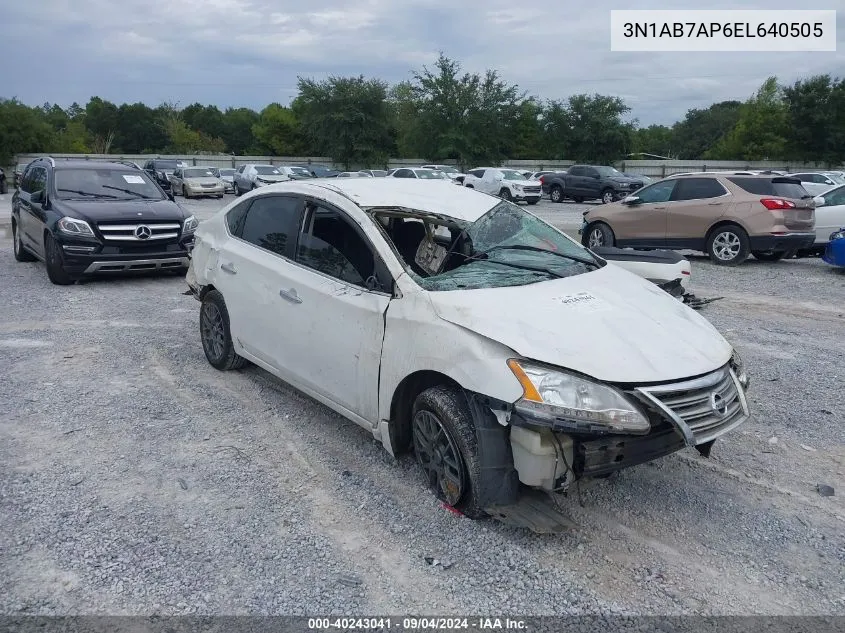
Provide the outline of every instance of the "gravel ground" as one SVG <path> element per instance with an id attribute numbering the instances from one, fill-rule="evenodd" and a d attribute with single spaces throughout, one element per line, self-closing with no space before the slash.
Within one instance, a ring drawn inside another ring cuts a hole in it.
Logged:
<path id="1" fill-rule="evenodd" d="M 0 237 L 0 288 L 5 299 L 0 310 L 0 519 L 0 614 L 339 614 L 388 613 L 639 614 L 845 614 L 845 415 L 842 404 L 845 275 L 816 260 L 747 263 L 736 269 L 717 268 L 694 256 L 692 290 L 701 297 L 724 296 L 701 311 L 738 347 L 751 371 L 754 419 L 718 442 L 709 461 L 690 449 L 582 488 L 559 502 L 578 527 L 561 536 L 537 536 L 490 521 L 474 522 L 442 509 L 424 487 L 412 457 L 392 460 L 368 433 L 256 368 L 222 374 L 206 363 L 197 332 L 198 306 L 179 277 L 151 277 L 93 281 L 69 287 L 52 287 L 41 264 L 16 264 L 9 239 Z M 542 203 L 532 209 L 567 230 L 576 230 L 585 205 Z M 221 205 L 217 200 L 186 203 L 203 219 Z M 835 486 L 835 497 L 819 496 L 818 483 Z"/>

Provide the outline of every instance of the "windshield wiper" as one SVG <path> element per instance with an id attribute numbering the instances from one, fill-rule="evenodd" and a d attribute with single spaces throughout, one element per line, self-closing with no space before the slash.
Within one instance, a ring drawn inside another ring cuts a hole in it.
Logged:
<path id="1" fill-rule="evenodd" d="M 112 189 L 138 197 L 144 199 L 155 199 L 154 197 L 148 196 L 136 191 L 131 190 L 126 188 L 122 188 L 108 185 L 102 185 L 102 188 Z"/>
<path id="2" fill-rule="evenodd" d="M 498 260 L 483 258 L 485 259 L 468 259 L 466 263 L 473 261 L 484 261 L 488 263 L 493 263 L 513 268 L 547 274 L 548 275 L 557 278 L 563 278 L 566 276 L 546 268 L 529 266 Z"/>
<path id="3" fill-rule="evenodd" d="M 71 193 L 84 196 L 99 198 L 106 198 L 113 199 L 117 197 L 110 194 L 97 193 L 93 192 L 89 192 L 81 190 L 77 190 L 62 188 L 57 188 L 57 191 L 60 192 Z"/>
<path id="4" fill-rule="evenodd" d="M 528 245 L 499 245 L 478 253 L 468 258 L 469 260 L 478 259 L 488 259 L 490 253 L 499 250 L 522 250 L 536 252 L 540 252 L 550 254 L 587 265 L 587 266 L 600 267 L 597 261 L 577 256 Z"/>

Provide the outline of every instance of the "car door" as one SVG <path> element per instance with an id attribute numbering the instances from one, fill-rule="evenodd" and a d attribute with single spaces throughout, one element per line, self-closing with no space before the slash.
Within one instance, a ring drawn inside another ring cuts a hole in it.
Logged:
<path id="1" fill-rule="evenodd" d="M 303 202 L 299 196 L 269 193 L 241 203 L 228 212 L 226 218 L 229 237 L 221 247 L 215 262 L 214 285 L 223 294 L 229 314 L 231 335 L 247 354 L 284 373 L 290 361 L 283 352 L 288 330 L 284 318 L 286 305 L 280 305 L 278 281 L 275 270 L 286 265 L 290 266 L 301 221 Z"/>
<path id="2" fill-rule="evenodd" d="M 584 197 L 588 197 L 589 193 L 585 185 L 585 178 L 586 168 L 582 166 L 572 166 L 565 175 L 565 187 L 567 196 Z"/>
<path id="3" fill-rule="evenodd" d="M 171 177 L 171 185 L 175 196 L 176 191 L 182 193 L 182 187 L 183 183 L 182 174 L 183 173 L 181 168 L 177 168 L 174 172 Z"/>
<path id="4" fill-rule="evenodd" d="M 296 370 L 298 379 L 307 387 L 374 425 L 378 419 L 378 380 L 384 331 L 384 314 L 391 298 L 392 280 L 373 246 L 360 227 L 341 209 L 320 200 L 309 200 L 297 246 L 296 265 L 277 268 L 275 296 L 280 302 L 285 334 L 284 347 L 278 351 Z"/>
<path id="5" fill-rule="evenodd" d="M 37 255 L 44 257 L 44 244 L 43 235 L 47 215 L 45 207 L 46 196 L 48 191 L 48 179 L 47 170 L 40 166 L 34 166 L 27 170 L 25 181 L 29 190 L 26 194 L 21 196 L 20 210 L 22 239 Z M 33 196 L 40 192 L 42 196 L 41 202 L 33 201 Z"/>
<path id="6" fill-rule="evenodd" d="M 656 247 L 665 246 L 667 226 L 667 206 L 678 180 L 668 179 L 641 189 L 636 195 L 637 201 L 631 204 L 618 203 L 623 206 L 614 205 L 612 219 L 610 223 L 616 237 L 618 246 L 637 245 Z"/>
<path id="7" fill-rule="evenodd" d="M 815 208 L 815 221 L 816 243 L 824 244 L 828 242 L 831 234 L 845 227 L 845 184 L 823 195 L 824 204 Z"/>
<path id="8" fill-rule="evenodd" d="M 701 177 L 679 178 L 666 207 L 666 246 L 673 248 L 686 248 L 703 249 L 706 235 L 710 227 L 728 210 L 732 196 L 716 177 Z"/>
<path id="9" fill-rule="evenodd" d="M 597 169 L 590 167 L 585 167 L 583 177 L 581 178 L 582 188 L 588 198 L 600 198 L 603 186 L 601 176 Z"/>

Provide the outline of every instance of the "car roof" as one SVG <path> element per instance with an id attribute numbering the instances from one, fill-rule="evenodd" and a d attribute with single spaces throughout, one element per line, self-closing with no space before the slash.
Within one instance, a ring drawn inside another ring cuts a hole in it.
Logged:
<path id="1" fill-rule="evenodd" d="M 475 221 L 501 202 L 499 198 L 478 192 L 470 188 L 456 187 L 451 183 L 428 182 L 415 179 L 393 179 L 351 178 L 329 181 L 301 181 L 287 182 L 267 187 L 316 195 L 320 195 L 320 190 L 330 190 L 341 194 L 363 208 L 382 207 L 392 207 L 405 208 L 444 216 L 457 220 L 471 222 Z"/>
<path id="2" fill-rule="evenodd" d="M 137 171 L 137 168 L 121 162 L 113 161 L 75 159 L 67 160 L 55 160 L 55 169 L 69 168 L 80 169 L 93 169 L 106 168 L 118 170 Z"/>

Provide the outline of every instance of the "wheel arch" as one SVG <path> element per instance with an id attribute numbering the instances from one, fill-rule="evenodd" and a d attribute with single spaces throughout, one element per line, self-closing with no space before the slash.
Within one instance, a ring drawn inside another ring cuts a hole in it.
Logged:
<path id="1" fill-rule="evenodd" d="M 750 238 L 750 234 L 747 228 L 739 221 L 735 219 L 720 218 L 717 222 L 713 223 L 708 229 L 705 235 L 704 242 L 707 243 L 715 231 L 716 231 L 720 228 L 727 226 L 734 226 L 742 229 Z"/>
<path id="2" fill-rule="evenodd" d="M 450 386 L 459 390 L 463 390 L 462 386 L 452 378 L 443 373 L 433 370 L 418 370 L 403 378 L 396 387 L 391 398 L 390 411 L 390 441 L 393 448 L 394 454 L 400 454 L 408 451 L 411 441 L 411 414 L 414 402 L 419 394 L 432 387 L 440 385 Z"/>

